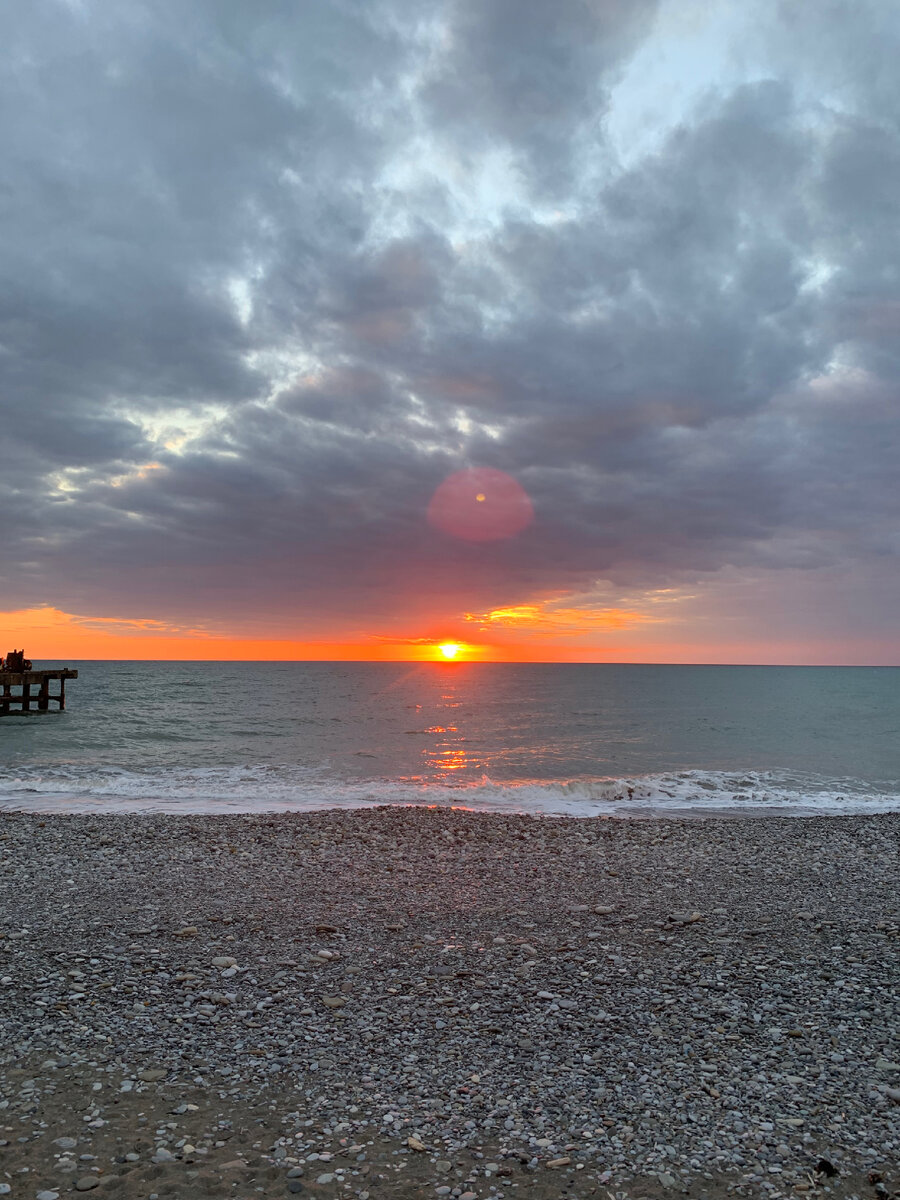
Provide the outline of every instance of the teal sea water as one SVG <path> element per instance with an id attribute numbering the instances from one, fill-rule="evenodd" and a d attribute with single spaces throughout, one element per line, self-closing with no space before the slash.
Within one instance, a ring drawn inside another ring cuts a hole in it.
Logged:
<path id="1" fill-rule="evenodd" d="M 633 815 L 782 812 L 795 814 L 900 811 L 900 668 L 831 668 L 601 665 L 271 663 L 35 662 L 35 666 L 77 666 L 81 677 L 67 686 L 67 712 L 0 717 L 0 808 L 51 811 L 254 811 L 422 803 L 540 814 Z"/>

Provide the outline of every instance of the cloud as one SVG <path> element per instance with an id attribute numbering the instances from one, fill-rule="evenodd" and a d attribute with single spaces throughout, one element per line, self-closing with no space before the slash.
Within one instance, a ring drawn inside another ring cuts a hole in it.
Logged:
<path id="1" fill-rule="evenodd" d="M 575 156 L 602 135 L 602 124 L 609 100 L 609 87 L 652 24 L 657 6 L 655 0 L 560 0 L 551 6 L 539 0 L 458 0 L 440 10 L 436 67 L 421 90 L 432 124 L 464 158 L 492 151 L 507 151 L 527 182 L 539 192 L 565 196 L 578 183 Z"/>
<path id="2" fill-rule="evenodd" d="M 535 634 L 546 637 L 586 637 L 599 632 L 606 633 L 648 623 L 658 622 L 661 618 L 632 610 L 617 608 L 582 608 L 542 603 L 522 605 L 496 609 L 480 614 L 467 612 L 465 620 L 477 623 L 482 632 L 490 633 L 498 629 L 515 631 L 524 630 L 531 636 Z"/>
<path id="3" fill-rule="evenodd" d="M 897 77 L 887 66 L 900 29 L 895 8 L 869 0 L 859 11 L 764 4 L 743 53 L 716 64 L 713 83 L 643 151 L 620 163 L 606 132 L 624 72 L 661 17 L 657 4 L 605 0 L 373 3 L 153 6 L 39 1 L 0 28 L 0 103 L 23 114 L 0 131 L 5 173 L 0 230 L 0 513 L 5 548 L 0 583 L 5 607 L 37 606 L 53 595 L 71 611 L 135 615 L 191 628 L 211 622 L 290 637 L 295 630 L 413 636 L 437 614 L 522 612 L 605 585 L 595 618 L 628 608 L 628 591 L 704 587 L 732 570 L 748 582 L 794 570 L 828 575 L 837 613 L 840 575 L 868 581 L 886 617 L 897 570 L 898 231 L 894 210 L 900 172 Z M 476 467 L 509 473 L 528 493 L 536 520 L 513 537 L 488 545 L 463 542 L 427 524 L 428 501 L 447 476 Z"/>

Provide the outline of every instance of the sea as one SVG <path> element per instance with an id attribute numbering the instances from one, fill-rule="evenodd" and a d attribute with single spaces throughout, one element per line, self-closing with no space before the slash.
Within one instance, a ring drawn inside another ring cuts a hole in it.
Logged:
<path id="1" fill-rule="evenodd" d="M 28 812 L 250 813 L 398 805 L 429 805 L 540 816 L 679 817 L 881 813 L 900 811 L 900 668 L 569 664 L 81 661 L 35 663 L 35 668 L 72 666 L 80 677 L 67 685 L 67 711 L 0 716 L 0 809 Z"/>

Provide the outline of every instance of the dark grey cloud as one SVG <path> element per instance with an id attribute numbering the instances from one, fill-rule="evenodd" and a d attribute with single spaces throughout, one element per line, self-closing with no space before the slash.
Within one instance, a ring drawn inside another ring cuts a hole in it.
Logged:
<path id="1" fill-rule="evenodd" d="M 500 147 L 507 149 L 526 178 L 541 191 L 563 196 L 577 186 L 578 170 L 572 157 L 603 139 L 602 126 L 610 91 L 628 58 L 651 27 L 657 0 L 560 0 L 550 5 L 541 0 L 459 0 L 445 7 L 439 62 L 421 93 L 433 124 L 464 156 Z"/>
<path id="2" fill-rule="evenodd" d="M 606 127 L 630 59 L 656 28 L 657 5 L 612 0 L 375 2 L 117 5 L 40 1 L 0 20 L 0 111 L 17 113 L 0 127 L 0 517 L 4 542 L 0 608 L 54 601 L 70 611 L 262 623 L 309 632 L 340 619 L 349 627 L 487 608 L 609 581 L 620 588 L 791 568 L 872 578 L 886 615 L 897 570 L 900 263 L 898 98 L 884 48 L 900 37 L 900 17 L 888 3 L 806 14 L 774 2 L 761 8 L 754 69 L 709 87 L 651 149 L 619 164 Z M 428 498 L 450 471 L 483 464 L 513 473 L 535 502 L 535 524 L 507 544 L 455 543 L 426 524 Z M 838 55 L 843 27 L 854 53 Z"/>

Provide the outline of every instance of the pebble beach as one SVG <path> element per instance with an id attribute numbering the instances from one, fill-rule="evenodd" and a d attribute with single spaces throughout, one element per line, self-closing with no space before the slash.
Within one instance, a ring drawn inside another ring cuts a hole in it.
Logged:
<path id="1" fill-rule="evenodd" d="M 634 1198 L 672 1196 L 892 1196 L 900 1186 L 899 816 L 677 820 L 557 819 L 400 807 L 255 816 L 0 815 L 0 1195 L 42 1200 L 83 1191 L 132 1197 L 293 1195 L 481 1198 L 502 1195 Z"/>

